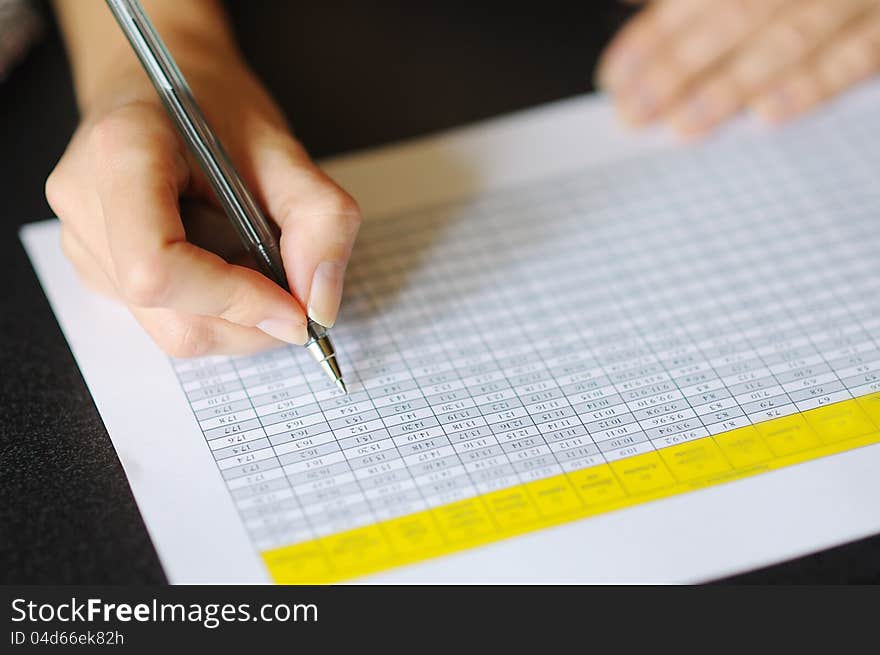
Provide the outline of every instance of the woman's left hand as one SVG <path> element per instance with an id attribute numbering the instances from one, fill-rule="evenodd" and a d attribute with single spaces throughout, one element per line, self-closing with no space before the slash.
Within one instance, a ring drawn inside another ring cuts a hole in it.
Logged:
<path id="1" fill-rule="evenodd" d="M 667 121 L 680 134 L 689 138 L 706 133 L 741 110 L 748 109 L 771 123 L 792 118 L 880 71 L 880 0 L 654 0 L 624 26 L 603 54 L 597 73 L 598 82 L 613 98 L 620 114 L 632 125 L 643 125 L 659 120 Z"/>

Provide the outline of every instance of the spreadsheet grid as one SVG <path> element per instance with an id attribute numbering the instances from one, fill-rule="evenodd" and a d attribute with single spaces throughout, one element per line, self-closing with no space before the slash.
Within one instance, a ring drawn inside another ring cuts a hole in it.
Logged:
<path id="1" fill-rule="evenodd" d="M 295 346 L 244 357 L 173 361 L 174 368 L 255 546 L 261 550 L 302 542 L 535 480 L 619 460 L 859 396 L 880 391 L 880 193 L 869 172 L 880 160 L 871 147 L 880 133 L 864 109 L 832 120 L 819 116 L 768 139 L 750 139 L 627 160 L 407 214 L 366 222 L 350 267 L 344 305 L 334 336 L 351 394 L 343 397 Z M 846 164 L 830 170 L 816 155 L 818 144 Z"/>

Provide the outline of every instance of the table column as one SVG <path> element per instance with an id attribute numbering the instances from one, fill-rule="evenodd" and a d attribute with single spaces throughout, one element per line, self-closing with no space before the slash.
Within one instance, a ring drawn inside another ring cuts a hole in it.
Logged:
<path id="1" fill-rule="evenodd" d="M 258 548 L 270 548 L 281 544 L 309 539 L 311 534 L 277 457 L 247 393 L 234 361 L 222 357 L 175 362 L 175 367 L 204 434 L 250 535 Z"/>

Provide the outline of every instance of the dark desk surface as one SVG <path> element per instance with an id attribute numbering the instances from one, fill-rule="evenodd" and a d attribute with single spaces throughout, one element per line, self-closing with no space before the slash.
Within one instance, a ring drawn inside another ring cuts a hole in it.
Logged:
<path id="1" fill-rule="evenodd" d="M 109 438 L 18 239 L 17 230 L 22 223 L 51 216 L 41 188 L 76 123 L 76 112 L 61 43 L 53 27 L 46 39 L 0 89 L 0 199 L 0 261 L 3 272 L 0 313 L 0 582 L 37 583 L 158 583 L 165 578 Z M 565 9 L 535 9 L 540 14 L 518 13 L 509 6 L 457 9 L 441 2 L 409 3 L 401 1 L 367 9 L 367 3 L 252 3 L 248 9 L 234 2 L 230 7 L 245 53 L 284 108 L 301 139 L 317 157 L 413 136 L 586 91 L 597 52 L 626 13 L 613 3 L 578 2 Z M 880 582 L 880 536 L 737 577 L 736 582 Z"/>

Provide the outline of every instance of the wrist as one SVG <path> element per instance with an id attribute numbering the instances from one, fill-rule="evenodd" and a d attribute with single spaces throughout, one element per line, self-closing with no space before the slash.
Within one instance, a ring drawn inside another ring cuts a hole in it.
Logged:
<path id="1" fill-rule="evenodd" d="M 93 65 L 86 74 L 76 76 L 76 94 L 82 116 L 100 114 L 126 103 L 139 101 L 161 103 L 160 98 L 129 44 L 125 42 L 117 45 L 113 50 L 107 50 L 100 65 Z M 169 51 L 186 79 L 192 83 L 194 80 L 220 76 L 223 71 L 235 71 L 245 66 L 234 44 L 215 43 L 203 38 L 186 38 L 178 34 L 171 34 L 163 38 Z"/>
<path id="2" fill-rule="evenodd" d="M 103 2 L 83 2 L 76 0 L 54 0 L 72 67 L 75 91 L 82 114 L 88 113 L 119 93 L 136 95 L 138 88 L 149 88 L 149 82 L 124 34 Z M 212 67 L 236 65 L 241 61 L 233 36 L 217 0 L 190 0 L 182 3 L 175 0 L 142 0 L 145 9 L 153 24 L 186 77 L 197 75 Z"/>

